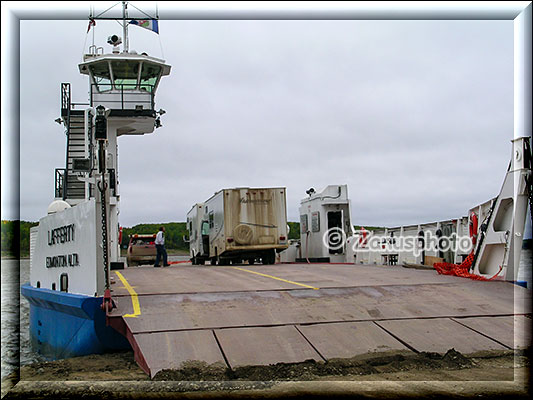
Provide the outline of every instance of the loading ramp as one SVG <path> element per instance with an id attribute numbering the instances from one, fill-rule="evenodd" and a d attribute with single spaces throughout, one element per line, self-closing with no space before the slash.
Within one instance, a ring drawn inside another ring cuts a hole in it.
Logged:
<path id="1" fill-rule="evenodd" d="M 531 290 L 503 281 L 482 282 L 451 276 L 439 275 L 435 272 L 383 266 L 308 264 L 245 265 L 221 267 L 181 265 L 164 268 L 140 267 L 114 271 L 113 298 L 117 306 L 108 318 L 111 325 L 127 337 L 133 347 L 135 358 L 142 369 L 152 377 L 163 369 L 180 369 L 186 362 L 197 361 L 233 368 L 244 366 L 302 362 L 308 360 L 323 362 L 336 358 L 349 358 L 369 353 L 394 351 L 407 353 L 428 351 L 443 353 L 452 348 L 464 354 L 471 354 L 494 350 L 518 349 L 528 347 L 530 339 Z"/>

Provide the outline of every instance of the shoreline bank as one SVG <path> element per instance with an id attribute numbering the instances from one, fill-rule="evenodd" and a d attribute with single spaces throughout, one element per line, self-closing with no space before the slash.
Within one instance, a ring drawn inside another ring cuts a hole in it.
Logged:
<path id="1" fill-rule="evenodd" d="M 19 383 L 15 372 L 2 381 L 2 397 L 8 399 L 23 398 L 28 395 L 38 398 L 49 396 L 69 398 L 108 396 L 117 397 L 139 398 L 149 392 L 156 397 L 171 392 L 197 392 L 213 395 L 244 395 L 247 390 L 256 397 L 271 396 L 283 388 L 285 394 L 304 389 L 324 394 L 332 390 L 339 394 L 355 390 L 372 387 L 378 396 L 392 381 L 399 392 L 393 397 L 409 394 L 400 389 L 405 387 L 411 395 L 427 396 L 435 386 L 428 381 L 438 382 L 439 393 L 443 395 L 443 389 L 450 390 L 450 395 L 460 387 L 462 395 L 491 395 L 495 398 L 511 395 L 517 398 L 526 397 L 529 391 L 529 361 L 530 351 L 493 351 L 470 357 L 451 349 L 446 354 L 424 353 L 409 355 L 394 353 L 376 353 L 352 359 L 340 359 L 325 363 L 307 362 L 292 364 L 282 364 L 260 367 L 249 367 L 227 370 L 194 363 L 179 370 L 162 371 L 151 380 L 136 364 L 131 351 L 87 356 L 33 364 L 21 367 Z"/>

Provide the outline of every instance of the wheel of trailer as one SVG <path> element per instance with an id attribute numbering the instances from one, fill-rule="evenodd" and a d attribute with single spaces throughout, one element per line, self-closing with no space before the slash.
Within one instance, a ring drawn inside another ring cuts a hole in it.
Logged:
<path id="1" fill-rule="evenodd" d="M 255 259 L 253 258 L 249 259 L 248 260 L 249 265 L 254 265 L 255 263 Z"/>
<path id="2" fill-rule="evenodd" d="M 198 264 L 200 265 L 204 265 L 205 264 L 205 260 L 203 259 L 198 259 Z"/>
<path id="3" fill-rule="evenodd" d="M 210 263 L 212 265 L 217 265 L 217 261 L 216 258 L 211 258 Z"/>
<path id="4" fill-rule="evenodd" d="M 193 265 L 198 265 L 198 261 L 196 257 L 194 255 L 191 259 L 192 266 Z"/>
<path id="5" fill-rule="evenodd" d="M 273 250 L 271 251 L 269 251 L 265 252 L 262 258 L 263 264 L 266 265 L 270 265 L 275 263 L 275 254 Z"/>

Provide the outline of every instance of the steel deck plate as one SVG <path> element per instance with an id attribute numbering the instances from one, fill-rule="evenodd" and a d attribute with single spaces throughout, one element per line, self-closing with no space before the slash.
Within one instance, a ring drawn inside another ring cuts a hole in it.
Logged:
<path id="1" fill-rule="evenodd" d="M 411 351 L 399 341 L 387 333 L 373 322 L 357 322 L 355 323 L 342 323 L 322 324 L 303 326 L 297 327 L 307 339 L 314 346 L 321 356 L 328 360 L 336 358 L 349 358 L 370 353 L 392 351 Z"/>
<path id="2" fill-rule="evenodd" d="M 212 364 L 218 362 L 225 364 L 224 359 L 212 331 L 198 331 L 190 332 L 182 331 L 180 332 L 167 332 L 143 334 L 138 334 L 134 336 L 138 346 L 142 349 L 145 361 L 150 367 L 150 374 L 152 378 L 158 372 L 163 369 L 179 369 L 185 362 L 193 360 L 200 360 L 208 364 Z"/>
<path id="3" fill-rule="evenodd" d="M 413 319 L 401 320 L 379 321 L 376 323 L 400 340 L 417 351 L 422 352 L 429 352 L 444 353 L 452 348 L 461 353 L 466 354 L 471 354 L 488 350 L 506 350 L 507 348 L 500 344 L 448 318 L 440 318 L 438 319 Z"/>
<path id="4" fill-rule="evenodd" d="M 455 321 L 464 325 L 480 333 L 489 337 L 510 348 L 519 349 L 524 349 L 531 345 L 531 319 L 524 316 L 510 316 L 506 317 L 489 317 L 467 318 L 454 318 Z"/>
<path id="5" fill-rule="evenodd" d="M 302 362 L 307 360 L 324 361 L 297 329 L 293 326 L 281 326 L 277 327 L 246 328 L 224 329 L 216 330 L 215 333 L 226 356 L 230 367 L 233 368 L 241 366 L 256 365 L 269 365 L 279 363 L 291 363 Z"/>

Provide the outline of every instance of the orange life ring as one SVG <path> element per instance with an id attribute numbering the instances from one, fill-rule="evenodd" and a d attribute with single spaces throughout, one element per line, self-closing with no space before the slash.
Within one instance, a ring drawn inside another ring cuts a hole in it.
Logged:
<path id="1" fill-rule="evenodd" d="M 477 215 L 473 212 L 471 212 L 470 217 L 469 231 L 472 241 L 473 245 L 475 245 L 477 241 L 478 231 L 478 219 Z"/>

